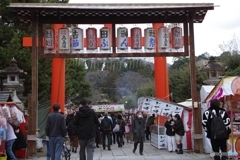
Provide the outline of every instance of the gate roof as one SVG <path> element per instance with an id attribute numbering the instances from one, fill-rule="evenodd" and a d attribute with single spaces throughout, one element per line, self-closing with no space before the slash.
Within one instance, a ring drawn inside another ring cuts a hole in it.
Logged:
<path id="1" fill-rule="evenodd" d="M 157 3 L 147 4 L 141 3 L 135 4 L 116 4 L 118 3 L 106 4 L 101 3 L 95 4 L 89 4 L 57 3 L 10 3 L 9 7 L 18 14 L 21 21 L 25 23 L 30 23 L 32 20 L 33 14 L 37 13 L 39 20 L 43 23 L 47 23 L 51 24 L 55 23 L 82 24 L 91 24 L 114 23 L 177 23 L 181 23 L 189 19 L 193 19 L 193 23 L 202 23 L 206 14 L 208 10 L 214 10 L 214 3 Z"/>

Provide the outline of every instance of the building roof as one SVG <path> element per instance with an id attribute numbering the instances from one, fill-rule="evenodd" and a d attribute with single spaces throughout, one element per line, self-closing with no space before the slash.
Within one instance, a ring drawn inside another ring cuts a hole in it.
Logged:
<path id="1" fill-rule="evenodd" d="M 0 102 L 7 102 L 9 100 L 9 96 L 11 98 L 12 91 L 0 91 Z"/>
<path id="2" fill-rule="evenodd" d="M 10 61 L 10 65 L 2 70 L 0 70 L 0 73 L 8 74 L 11 73 L 23 73 L 23 70 L 20 69 L 17 64 L 17 62 L 14 58 Z"/>
<path id="3" fill-rule="evenodd" d="M 189 19 L 193 19 L 193 23 L 202 23 L 203 20 L 208 10 L 214 10 L 214 3 L 154 3 L 148 4 L 144 3 L 132 4 L 133 3 L 125 4 L 119 4 L 115 3 L 109 4 L 104 4 L 100 3 L 94 4 L 84 4 L 62 3 L 10 3 L 9 7 L 18 14 L 21 21 L 25 23 L 31 22 L 33 20 L 32 16 L 36 13 L 40 22 L 46 23 L 53 24 L 57 22 L 61 24 L 61 20 L 65 24 L 90 24 L 107 23 L 116 21 L 118 23 L 177 23 L 181 23 L 185 20 Z"/>
<path id="4" fill-rule="evenodd" d="M 224 67 L 219 64 L 216 62 L 214 57 L 210 57 L 210 61 L 209 59 L 208 65 L 207 63 L 201 70 L 202 71 L 208 72 L 209 71 L 224 71 Z"/>

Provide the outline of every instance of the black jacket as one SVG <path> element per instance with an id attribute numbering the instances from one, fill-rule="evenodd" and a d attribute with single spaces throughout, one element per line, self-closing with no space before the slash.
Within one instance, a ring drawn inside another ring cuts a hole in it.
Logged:
<path id="1" fill-rule="evenodd" d="M 171 129 L 173 129 L 171 125 L 170 126 L 171 122 L 174 122 L 173 118 L 172 120 L 168 121 L 166 121 L 164 126 L 166 127 L 166 135 L 170 136 L 174 136 L 175 134 L 175 132 Z"/>
<path id="2" fill-rule="evenodd" d="M 67 131 L 69 136 L 73 135 L 77 135 L 77 126 L 74 125 L 72 120 L 71 122 L 69 122 L 67 129 Z"/>
<path id="3" fill-rule="evenodd" d="M 77 134 L 79 139 L 90 139 L 95 137 L 96 136 L 95 129 L 95 124 L 99 127 L 100 125 L 96 115 L 95 111 L 91 109 L 87 106 L 82 106 L 81 108 L 80 106 L 78 113 L 77 111 L 75 119 L 73 124 L 77 126 Z"/>
<path id="4" fill-rule="evenodd" d="M 111 133 L 113 129 L 113 123 L 106 115 L 102 120 L 100 126 L 100 131 L 104 133 Z M 110 122 L 110 130 L 104 130 L 103 127 L 104 121 L 108 121 L 109 124 Z"/>
<path id="5" fill-rule="evenodd" d="M 45 132 L 48 137 L 59 137 L 57 136 L 65 137 L 67 132 L 66 122 L 64 116 L 58 112 L 54 112 L 48 115 L 46 124 L 45 128 Z"/>
<path id="6" fill-rule="evenodd" d="M 208 116 L 213 113 L 214 114 L 218 113 L 217 114 L 221 111 L 223 111 L 222 118 L 227 130 L 228 130 L 229 135 L 231 132 L 230 126 L 230 122 L 231 122 L 229 117 L 225 111 L 225 110 L 219 107 L 214 109 L 210 107 L 210 108 L 203 113 L 202 124 L 204 130 L 207 134 L 207 138 L 211 139 L 211 125 L 210 125 L 212 120 L 212 116 Z"/>
<path id="7" fill-rule="evenodd" d="M 185 132 L 183 123 L 182 119 L 178 119 L 180 120 L 175 121 L 175 124 L 171 127 L 173 127 L 175 133 L 181 136 L 184 136 Z"/>

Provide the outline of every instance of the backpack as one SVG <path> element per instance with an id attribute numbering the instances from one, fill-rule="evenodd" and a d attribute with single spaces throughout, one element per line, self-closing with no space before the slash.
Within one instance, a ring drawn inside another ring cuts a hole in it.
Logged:
<path id="1" fill-rule="evenodd" d="M 214 116 L 213 117 L 211 123 L 211 139 L 222 139 L 227 138 L 228 135 L 226 127 L 224 123 L 221 115 L 224 112 L 220 111 L 218 111 L 220 112 L 216 114 L 216 115 L 211 112 L 210 111 L 210 115 Z"/>
<path id="2" fill-rule="evenodd" d="M 104 118 L 102 122 L 103 123 L 102 128 L 102 129 L 106 131 L 107 130 L 111 130 L 111 120 L 107 118 L 108 119 Z"/>

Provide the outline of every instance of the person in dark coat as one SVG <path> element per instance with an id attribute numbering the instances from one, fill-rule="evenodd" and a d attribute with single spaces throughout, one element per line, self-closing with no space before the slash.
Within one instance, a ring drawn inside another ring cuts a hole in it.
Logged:
<path id="1" fill-rule="evenodd" d="M 95 123 L 95 130 L 96 134 L 95 139 L 96 147 L 99 148 L 99 144 L 101 143 L 101 139 L 100 136 L 101 138 L 100 130 L 100 126 L 97 126 Z M 101 116 L 99 113 L 97 116 L 98 119 L 98 121 Z"/>
<path id="2" fill-rule="evenodd" d="M 67 127 L 68 135 L 70 139 L 71 149 L 72 147 L 72 152 L 76 153 L 77 152 L 78 144 L 77 128 L 78 127 L 73 124 L 73 123 L 75 116 L 73 115 L 71 119 L 68 120 L 70 120 L 69 123 Z"/>
<path id="3" fill-rule="evenodd" d="M 231 121 L 226 111 L 222 108 L 220 108 L 220 101 L 217 99 L 213 99 L 210 103 L 210 108 L 203 113 L 202 124 L 204 130 L 207 134 L 207 138 L 209 138 L 212 146 L 212 149 L 214 153 L 214 160 L 226 160 L 227 158 L 227 156 L 223 154 L 222 155 L 220 159 L 219 152 L 221 150 L 222 153 L 227 153 L 227 144 L 226 142 L 229 137 L 229 135 L 231 132 L 231 127 L 230 123 Z M 214 115 L 218 115 L 219 113 L 221 116 L 225 126 L 228 132 L 227 137 L 218 139 L 213 139 L 211 136 L 211 123 Z"/>
<path id="4" fill-rule="evenodd" d="M 175 138 L 177 145 L 178 150 L 177 151 L 178 154 L 183 154 L 182 145 L 182 137 L 184 136 L 185 132 L 183 123 L 182 119 L 181 119 L 179 114 L 176 114 L 174 117 L 174 124 L 171 124 L 172 127 L 174 132 L 175 132 Z"/>
<path id="5" fill-rule="evenodd" d="M 76 125 L 78 129 L 77 132 L 79 140 L 80 148 L 80 160 L 85 160 L 87 159 L 92 160 L 93 158 L 94 151 L 95 147 L 95 138 L 96 134 L 95 129 L 95 125 L 100 126 L 97 116 L 94 110 L 90 108 L 87 104 L 87 101 L 84 99 L 80 101 L 80 106 L 79 110 L 76 114 L 75 120 L 73 121 L 74 125 Z M 87 152 L 87 157 L 86 155 Z"/>
<path id="6" fill-rule="evenodd" d="M 117 138 L 118 147 L 122 147 L 123 143 L 123 136 L 125 133 L 125 121 L 123 119 L 121 114 L 118 114 L 117 121 L 116 119 L 116 124 L 120 125 L 119 126 L 119 130 L 120 131 L 116 132 Z"/>
<path id="7" fill-rule="evenodd" d="M 58 104 L 54 104 L 53 107 L 54 112 L 48 115 L 46 124 L 45 129 L 46 136 L 50 137 L 49 138 L 49 148 L 51 159 L 52 160 L 59 160 L 61 156 L 63 148 L 64 141 L 64 137 L 66 136 L 67 131 L 66 122 L 64 116 L 65 115 L 60 114 L 59 109 L 60 111 L 60 105 Z"/>
<path id="8" fill-rule="evenodd" d="M 151 137 L 150 126 L 154 124 L 155 114 L 151 114 L 153 115 L 151 116 L 147 119 L 146 126 L 146 139 L 149 140 L 150 138 L 149 139 L 150 135 Z"/>
<path id="9" fill-rule="evenodd" d="M 169 114 L 166 123 L 165 121 L 165 125 L 164 125 L 166 128 L 167 141 L 168 147 L 168 151 L 171 152 L 176 150 L 176 145 L 175 136 L 175 132 L 174 132 L 171 124 L 174 124 L 174 121 L 172 117 L 172 114 Z"/>
<path id="10" fill-rule="evenodd" d="M 141 156 L 142 154 L 143 156 L 143 146 L 145 139 L 145 124 L 146 124 L 143 118 L 142 112 L 138 111 L 135 118 L 134 119 L 132 125 L 133 134 L 135 135 L 133 135 L 134 147 L 133 152 L 134 154 L 137 148 L 139 142 L 140 144 L 139 152 Z"/>
<path id="11" fill-rule="evenodd" d="M 113 129 L 113 125 L 112 121 L 108 118 L 108 114 L 106 111 L 104 114 L 104 117 L 101 122 L 100 126 L 100 130 L 103 135 L 103 139 L 102 140 L 103 144 L 102 144 L 104 151 L 105 149 L 106 143 L 105 143 L 106 141 L 105 141 L 107 137 L 107 140 L 108 146 L 107 144 L 108 150 L 111 150 L 110 146 L 111 142 L 111 134 Z M 105 127 L 104 124 L 108 124 L 109 127 L 107 128 L 103 128 Z"/>
<path id="12" fill-rule="evenodd" d="M 113 121 L 113 128 L 116 124 L 116 117 L 113 112 L 112 114 L 111 112 L 112 123 Z M 116 135 L 113 131 L 112 133 L 112 141 L 115 145 L 116 141 Z"/>

